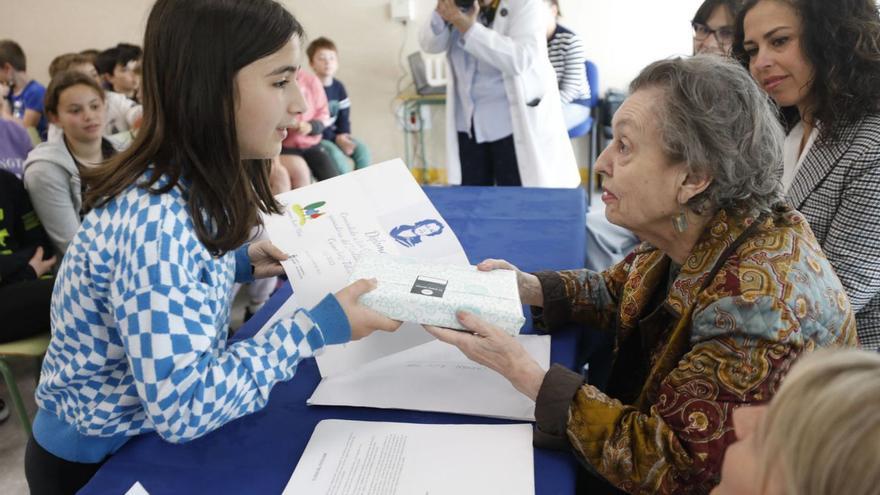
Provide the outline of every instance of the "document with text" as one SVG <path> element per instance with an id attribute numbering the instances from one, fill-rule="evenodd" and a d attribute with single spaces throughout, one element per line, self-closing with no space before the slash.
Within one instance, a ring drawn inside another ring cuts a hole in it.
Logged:
<path id="1" fill-rule="evenodd" d="M 324 420 L 318 424 L 284 491 L 284 495 L 302 494 L 325 495 L 479 495 L 498 493 L 509 495 L 534 495 L 534 468 L 531 424 L 499 425 L 441 425 L 332 420 Z"/>

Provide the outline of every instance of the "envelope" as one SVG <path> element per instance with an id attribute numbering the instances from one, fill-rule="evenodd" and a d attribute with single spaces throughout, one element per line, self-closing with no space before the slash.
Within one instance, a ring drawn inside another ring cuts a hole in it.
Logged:
<path id="1" fill-rule="evenodd" d="M 351 277 L 351 281 L 363 278 L 374 278 L 378 280 L 378 288 L 360 297 L 362 304 L 395 320 L 414 322 L 461 330 L 465 330 L 455 317 L 456 311 L 465 310 L 475 314 L 512 335 L 517 335 L 525 322 L 516 279 L 516 273 L 510 270 L 478 271 L 475 266 L 431 263 L 415 259 L 387 255 L 365 254 L 358 260 Z"/>

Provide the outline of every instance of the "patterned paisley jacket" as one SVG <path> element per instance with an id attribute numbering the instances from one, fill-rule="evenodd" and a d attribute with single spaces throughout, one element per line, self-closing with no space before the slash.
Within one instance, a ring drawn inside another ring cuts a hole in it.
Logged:
<path id="1" fill-rule="evenodd" d="M 731 413 L 739 406 L 767 402 L 797 357 L 820 346 L 857 346 L 855 321 L 847 296 L 801 213 L 783 206 L 760 218 L 733 215 L 724 210 L 717 213 L 671 284 L 670 259 L 656 248 L 644 243 L 619 264 L 600 274 L 586 270 L 537 273 L 542 283 L 545 305 L 543 310 L 534 310 L 536 325 L 551 329 L 571 321 L 615 332 L 615 361 L 606 395 L 584 382 L 578 374 L 556 365 L 546 375 L 536 403 L 537 439 L 565 439 L 585 466 L 621 489 L 631 493 L 707 493 L 718 481 L 724 451 L 735 439 Z"/>

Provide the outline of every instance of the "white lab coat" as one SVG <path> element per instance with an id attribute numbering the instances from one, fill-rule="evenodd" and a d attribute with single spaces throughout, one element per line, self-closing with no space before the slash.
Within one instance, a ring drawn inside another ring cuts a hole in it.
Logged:
<path id="1" fill-rule="evenodd" d="M 502 72 L 510 109 L 518 166 L 523 186 L 568 188 L 579 187 L 580 179 L 574 155 L 564 122 L 555 72 L 548 58 L 542 0 L 501 0 L 492 27 L 487 28 L 477 22 L 468 33 L 464 48 L 472 55 L 494 66 Z M 446 131 L 447 151 L 447 176 L 450 184 L 461 184 L 461 175 L 455 115 L 454 67 L 450 61 L 450 75 L 447 79 Z M 422 49 L 428 53 L 448 52 L 453 37 L 449 27 L 437 35 L 433 32 L 430 19 L 421 29 L 419 39 Z"/>

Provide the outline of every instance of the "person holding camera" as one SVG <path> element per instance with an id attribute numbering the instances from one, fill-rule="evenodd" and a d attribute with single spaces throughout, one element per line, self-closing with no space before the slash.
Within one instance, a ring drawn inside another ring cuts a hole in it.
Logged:
<path id="1" fill-rule="evenodd" d="M 548 58 L 542 0 L 438 0 L 436 9 L 420 32 L 420 44 L 425 53 L 447 53 L 451 75 L 447 83 L 447 176 L 450 184 L 546 187 L 578 187 L 580 179 L 571 145 L 564 124 L 555 72 Z"/>

